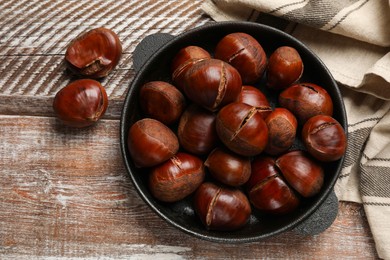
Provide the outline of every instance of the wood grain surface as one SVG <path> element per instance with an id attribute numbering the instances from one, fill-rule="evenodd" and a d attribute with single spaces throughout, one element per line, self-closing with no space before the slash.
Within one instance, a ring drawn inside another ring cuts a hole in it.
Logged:
<path id="1" fill-rule="evenodd" d="M 212 22 L 200 9 L 201 0 L 161 1 L 108 0 L 76 1 L 1 0 L 0 5 L 0 243 L 0 259 L 61 259 L 65 258 L 132 259 L 262 259 L 288 258 L 293 259 L 377 259 L 373 240 L 362 207 L 356 204 L 341 202 L 338 216 L 333 225 L 322 234 L 314 236 L 303 236 L 290 232 L 262 241 L 245 244 L 228 244 L 212 243 L 194 238 L 170 226 L 156 215 L 138 196 L 127 174 L 122 161 L 119 144 L 119 120 L 122 104 L 130 83 L 135 74 L 132 64 L 132 52 L 139 41 L 149 34 L 160 32 L 176 35 L 186 30 Z M 63 57 L 68 43 L 81 32 L 99 26 L 109 27 L 118 34 L 123 44 L 123 55 L 119 65 L 102 83 L 106 88 L 109 95 L 110 105 L 104 119 L 94 126 L 83 130 L 64 127 L 53 115 L 51 104 L 56 92 L 75 78 L 64 69 Z"/>

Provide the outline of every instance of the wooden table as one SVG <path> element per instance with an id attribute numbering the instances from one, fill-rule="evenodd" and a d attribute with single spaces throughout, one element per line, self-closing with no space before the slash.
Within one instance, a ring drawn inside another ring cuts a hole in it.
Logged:
<path id="1" fill-rule="evenodd" d="M 320 235 L 305 237 L 291 232 L 259 242 L 238 245 L 212 243 L 194 238 L 177 230 L 158 217 L 138 196 L 125 170 L 119 147 L 119 119 L 124 98 L 135 73 L 132 66 L 132 52 L 139 41 L 149 34 L 161 32 L 175 35 L 187 30 L 213 21 L 200 11 L 201 0 L 160 1 L 111 0 L 77 1 L 1 0 L 0 5 L 0 243 L 0 259 L 75 258 L 168 258 L 173 259 L 184 258 L 237 259 L 247 258 L 370 259 L 377 258 L 373 240 L 362 207 L 352 203 L 340 203 L 339 215 L 332 226 Z M 81 32 L 99 26 L 111 28 L 118 34 L 123 44 L 123 55 L 117 69 L 102 81 L 109 96 L 110 105 L 104 119 L 94 126 L 83 130 L 64 127 L 54 116 L 51 105 L 55 93 L 74 79 L 66 70 L 63 61 L 67 43 Z"/>

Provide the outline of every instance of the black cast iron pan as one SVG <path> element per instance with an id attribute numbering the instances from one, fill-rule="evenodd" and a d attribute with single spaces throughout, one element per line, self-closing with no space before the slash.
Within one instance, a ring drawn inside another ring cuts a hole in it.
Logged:
<path id="1" fill-rule="evenodd" d="M 296 48 L 301 56 L 305 67 L 301 82 L 312 82 L 325 88 L 331 96 L 334 104 L 334 118 L 338 120 L 347 132 L 347 120 L 343 101 L 337 85 L 329 71 L 320 59 L 308 48 L 302 43 L 288 34 L 274 28 L 256 23 L 244 22 L 218 22 L 193 29 L 177 36 L 165 34 L 158 34 L 147 36 L 137 47 L 133 55 L 134 67 L 138 72 L 131 84 L 124 103 L 121 119 L 120 132 L 121 149 L 126 169 L 139 195 L 161 218 L 180 230 L 199 238 L 217 242 L 227 242 L 232 243 L 257 241 L 293 229 L 301 233 L 311 235 L 320 233 L 332 224 L 337 214 L 338 199 L 334 194 L 333 188 L 341 169 L 344 158 L 325 165 L 325 180 L 321 192 L 316 196 L 304 202 L 296 212 L 285 216 L 269 216 L 253 210 L 249 223 L 243 229 L 232 232 L 221 232 L 206 230 L 193 211 L 191 197 L 176 203 L 163 203 L 152 197 L 147 187 L 147 172 L 134 166 L 127 148 L 127 142 L 128 130 L 134 122 L 142 117 L 139 107 L 138 92 L 141 86 L 148 81 L 157 80 L 171 82 L 170 62 L 174 56 L 180 49 L 189 45 L 195 45 L 200 46 L 212 53 L 218 41 L 225 35 L 235 32 L 245 32 L 256 38 L 263 47 L 268 56 L 279 46 L 286 45 Z M 273 106 L 277 106 L 277 97 L 271 92 L 264 88 L 264 81 L 256 85 L 266 94 Z M 302 148 L 299 141 L 294 145 Z"/>

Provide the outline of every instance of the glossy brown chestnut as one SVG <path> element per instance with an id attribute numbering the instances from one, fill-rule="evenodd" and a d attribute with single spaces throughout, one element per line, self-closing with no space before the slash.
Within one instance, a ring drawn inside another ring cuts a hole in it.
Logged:
<path id="1" fill-rule="evenodd" d="M 322 167 L 315 161 L 310 158 L 307 154 L 300 150 L 296 150 L 287 153 L 281 156 L 276 160 L 275 164 L 278 168 L 291 187 L 293 187 L 298 193 L 304 197 L 310 197 L 316 195 L 320 190 L 323 184 L 324 176 L 324 172 Z"/>
<path id="2" fill-rule="evenodd" d="M 299 80 L 303 72 L 303 68 L 304 68 L 302 60 L 299 54 L 295 48 L 288 46 L 281 46 L 274 51 L 271 55 L 268 62 L 267 71 L 267 86 L 271 88 L 271 89 L 280 90 L 284 89 Z"/>
<path id="3" fill-rule="evenodd" d="M 181 49 L 174 57 L 171 64 L 172 78 L 174 84 L 178 89 L 183 90 L 184 82 L 184 76 L 186 72 L 191 66 L 200 61 L 206 59 L 212 58 L 208 51 L 198 46 L 188 46 Z"/>
<path id="4" fill-rule="evenodd" d="M 106 92 L 103 86 L 98 81 L 90 79 L 80 79 L 71 83 L 62 89 L 55 95 L 53 103 L 53 108 L 58 118 L 66 125 L 80 128 L 90 126 L 100 119 L 104 114 L 108 105 L 108 100 Z"/>
<path id="5" fill-rule="evenodd" d="M 194 198 L 194 208 L 201 221 L 207 229 L 226 231 L 236 230 L 243 227 L 248 222 L 251 212 L 250 204 L 245 194 L 238 189 L 219 186 L 210 182 L 206 182 L 201 185 L 195 193 Z"/>
<path id="6" fill-rule="evenodd" d="M 196 190 L 204 180 L 205 174 L 203 162 L 200 158 L 186 153 L 179 152 L 167 161 L 151 169 L 148 182 L 148 186 L 153 196 L 161 201 L 168 202 L 175 202 L 185 198 Z"/>
<path id="7" fill-rule="evenodd" d="M 337 160 L 341 158 L 345 153 L 347 145 L 346 135 L 344 129 L 337 120 L 329 116 L 319 115 L 311 118 L 307 121 L 303 127 L 302 132 L 302 139 L 306 148 L 310 154 L 318 160 L 328 162 Z"/>
<path id="8" fill-rule="evenodd" d="M 265 119 L 272 111 L 272 109 L 268 100 L 266 96 L 257 88 L 252 86 L 246 85 L 241 87 L 242 88 L 241 92 L 236 101 L 239 102 L 247 104 L 257 108 L 263 119 Z"/>
<path id="9" fill-rule="evenodd" d="M 262 47 L 258 41 L 250 35 L 242 32 L 238 32 L 229 34 L 222 38 L 218 43 L 215 50 L 215 58 L 220 59 L 229 63 L 239 71 L 241 75 L 244 84 L 252 84 L 260 80 L 266 68 L 267 62 L 267 57 Z"/>
<path id="10" fill-rule="evenodd" d="M 117 35 L 112 30 L 105 28 L 97 28 L 84 33 L 83 33 L 70 43 L 65 54 L 65 60 L 70 70 L 79 75 L 86 76 L 92 78 L 99 78 L 104 77 L 113 70 L 118 63 L 120 59 L 122 51 L 122 45 Z"/>
<path id="11" fill-rule="evenodd" d="M 151 167 L 161 163 L 167 160 L 177 153 L 179 147 L 179 143 L 177 138 L 170 128 L 169 128 L 162 123 L 154 119 L 149 118 L 145 118 L 135 122 L 129 129 L 127 144 L 128 144 L 128 149 L 136 167 Z"/>
<path id="12" fill-rule="evenodd" d="M 198 62 L 189 68 L 185 76 L 184 92 L 189 99 L 203 107 L 211 111 L 215 111 L 227 104 L 236 100 L 241 91 L 242 83 L 240 74 L 236 69 L 227 63 L 216 59 L 206 59 Z"/>
<path id="13" fill-rule="evenodd" d="M 234 102 L 222 108 L 217 115 L 216 125 L 217 133 L 220 139 L 229 149 L 238 154 L 245 156 L 253 156 L 262 152 L 267 144 L 268 138 L 268 128 L 262 117 L 256 108 L 246 104 L 237 102 Z"/>
<path id="14" fill-rule="evenodd" d="M 286 214 L 296 209 L 300 203 L 299 199 L 293 190 L 285 182 L 276 166 L 274 158 L 268 157 L 258 157 L 251 163 L 251 174 L 250 178 L 246 184 L 246 186 L 248 193 L 249 199 L 253 206 L 262 211 L 273 214 Z"/>
<path id="15" fill-rule="evenodd" d="M 208 153 L 215 148 L 218 138 L 216 131 L 216 115 L 213 113 L 195 104 L 191 104 L 183 113 L 180 119 L 178 128 L 177 133 L 180 145 L 187 151 L 194 154 L 199 155 L 203 155 Z"/>
<path id="16" fill-rule="evenodd" d="M 152 81 L 145 84 L 141 87 L 139 95 L 140 105 L 142 110 L 147 117 L 153 118 L 167 125 L 169 125 L 175 122 L 179 119 L 185 108 L 186 102 L 184 95 L 174 86 L 166 82 L 162 81 Z"/>
<path id="17" fill-rule="evenodd" d="M 296 84 L 289 87 L 280 93 L 279 98 L 279 102 L 282 107 L 286 108 L 292 112 L 296 117 L 299 123 L 302 125 L 311 117 L 322 114 L 332 116 L 333 112 L 333 103 L 331 98 L 327 91 L 323 88 L 315 84 L 311 83 L 299 83 L 301 84 Z"/>
<path id="18" fill-rule="evenodd" d="M 297 128 L 297 121 L 294 115 L 288 110 L 284 108 L 275 108 L 273 112 L 265 119 L 268 129 L 268 143 L 264 151 L 271 155 L 278 155 L 282 153 L 287 151 L 293 144 L 296 136 Z"/>
<path id="19" fill-rule="evenodd" d="M 231 152 L 225 149 L 215 148 L 209 155 L 206 160 L 204 164 L 208 169 L 210 173 L 214 178 L 222 183 L 233 187 L 242 185 L 247 182 L 250 176 L 251 172 L 251 163 L 249 158 L 238 155 Z"/>

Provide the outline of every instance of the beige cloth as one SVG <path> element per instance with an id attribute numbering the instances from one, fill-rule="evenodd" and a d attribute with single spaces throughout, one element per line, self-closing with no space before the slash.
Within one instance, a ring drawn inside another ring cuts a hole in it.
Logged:
<path id="1" fill-rule="evenodd" d="M 340 200 L 359 202 L 363 204 L 372 233 L 375 241 L 378 254 L 382 259 L 390 259 L 390 12 L 389 1 L 379 0 L 271 0 L 206 0 L 201 8 L 216 21 L 241 20 L 263 23 L 279 28 L 292 35 L 303 42 L 319 56 L 327 66 L 338 83 L 343 95 L 348 117 L 348 147 L 344 164 L 338 181 L 335 187 L 336 193 Z"/>

